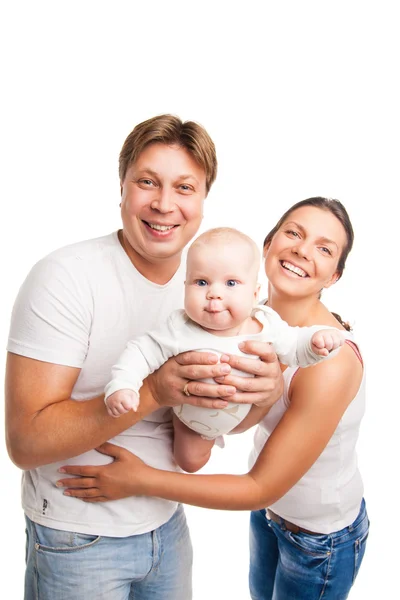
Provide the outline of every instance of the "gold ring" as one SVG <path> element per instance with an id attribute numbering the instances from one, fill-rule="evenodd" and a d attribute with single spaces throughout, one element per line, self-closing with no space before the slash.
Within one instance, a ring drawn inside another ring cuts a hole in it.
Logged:
<path id="1" fill-rule="evenodd" d="M 187 388 L 189 383 L 191 382 L 189 381 L 187 381 L 183 389 L 183 394 L 187 396 L 187 397 L 191 397 L 189 396 L 191 395 Z"/>

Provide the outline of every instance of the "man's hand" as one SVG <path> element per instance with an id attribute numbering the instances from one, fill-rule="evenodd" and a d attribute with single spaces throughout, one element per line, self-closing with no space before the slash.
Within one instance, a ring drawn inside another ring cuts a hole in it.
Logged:
<path id="1" fill-rule="evenodd" d="M 197 352 L 193 351 L 183 353 L 171 358 L 159 369 L 148 377 L 146 381 L 153 396 L 160 406 L 177 406 L 183 404 L 190 404 L 207 408 L 225 408 L 227 403 L 236 392 L 236 386 L 224 383 L 218 384 L 207 383 L 197 380 L 208 378 L 214 379 L 230 373 L 231 367 L 227 364 L 218 363 L 218 357 L 214 354 L 206 352 Z M 188 396 L 183 390 L 187 390 Z"/>
<path id="2" fill-rule="evenodd" d="M 160 369 L 147 378 L 148 385 L 153 396 L 161 406 L 176 406 L 182 404 L 189 404 L 209 408 L 223 408 L 227 406 L 227 402 L 234 402 L 248 404 L 256 404 L 263 407 L 272 405 L 283 392 L 283 383 L 280 366 L 277 357 L 270 344 L 259 342 L 244 342 L 240 347 L 241 351 L 259 356 L 260 360 L 248 359 L 234 355 L 222 355 L 219 363 L 216 355 L 205 352 L 186 352 L 169 359 Z M 255 376 L 253 377 L 243 377 L 230 375 L 231 367 L 240 370 Z M 208 383 L 197 380 L 206 378 L 213 378 L 217 384 Z M 190 396 L 184 394 L 185 388 Z"/>
<path id="3" fill-rule="evenodd" d="M 283 393 L 283 382 L 281 368 L 276 354 L 270 344 L 263 342 L 257 342 L 245 341 L 239 347 L 242 352 L 259 356 L 260 360 L 248 359 L 234 355 L 222 355 L 220 359 L 222 363 L 228 363 L 231 367 L 245 372 L 254 375 L 254 377 L 243 377 L 230 375 L 216 378 L 218 382 L 234 386 L 238 391 L 228 399 L 232 402 L 254 404 L 261 407 L 271 407 Z"/>

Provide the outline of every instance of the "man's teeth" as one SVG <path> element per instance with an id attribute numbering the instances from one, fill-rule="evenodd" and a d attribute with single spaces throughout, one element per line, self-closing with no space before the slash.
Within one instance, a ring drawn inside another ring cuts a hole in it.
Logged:
<path id="1" fill-rule="evenodd" d="M 292 272 L 293 272 L 301 277 L 306 277 L 308 276 L 307 273 L 300 268 L 295 266 L 288 262 L 284 261 L 282 261 L 282 266 L 286 269 Z"/>
<path id="2" fill-rule="evenodd" d="M 148 223 L 149 227 L 155 230 L 160 231 L 167 231 L 173 228 L 175 226 L 173 225 L 160 225 L 156 224 Z"/>

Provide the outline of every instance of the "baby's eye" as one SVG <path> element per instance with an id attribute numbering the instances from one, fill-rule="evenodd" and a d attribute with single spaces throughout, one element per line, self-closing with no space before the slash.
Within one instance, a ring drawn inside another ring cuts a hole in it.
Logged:
<path id="1" fill-rule="evenodd" d="M 236 280 L 230 279 L 226 281 L 226 286 L 229 287 L 235 287 L 238 283 L 238 281 Z"/>
<path id="2" fill-rule="evenodd" d="M 194 281 L 195 285 L 200 286 L 202 287 L 207 285 L 207 281 L 203 279 L 198 279 Z"/>

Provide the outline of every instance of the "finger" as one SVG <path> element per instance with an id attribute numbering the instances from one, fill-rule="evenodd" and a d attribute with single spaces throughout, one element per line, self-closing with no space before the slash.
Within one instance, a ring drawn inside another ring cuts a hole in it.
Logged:
<path id="1" fill-rule="evenodd" d="M 267 379 L 263 377 L 244 377 L 231 375 L 223 378 L 223 383 L 235 387 L 237 391 L 254 392 L 261 392 L 265 390 L 267 382 Z M 231 398 L 228 399 L 231 401 Z"/>
<path id="2" fill-rule="evenodd" d="M 181 365 L 207 365 L 216 364 L 218 361 L 218 356 L 213 353 L 189 351 L 191 352 L 187 352 L 179 354 L 174 358 L 176 362 Z"/>
<path id="3" fill-rule="evenodd" d="M 329 339 L 327 338 L 324 339 L 323 337 L 315 335 L 312 341 L 313 345 L 319 349 L 324 348 L 328 343 L 329 345 Z"/>
<path id="4" fill-rule="evenodd" d="M 277 356 L 271 344 L 266 342 L 245 341 L 238 345 L 242 352 L 259 356 L 265 362 L 277 362 Z M 220 359 L 222 362 L 222 357 Z"/>
<path id="5" fill-rule="evenodd" d="M 56 482 L 56 487 L 75 488 L 92 488 L 96 486 L 96 479 L 92 477 L 86 477 L 74 478 L 70 477 L 72 478 L 61 479 Z"/>
<path id="6" fill-rule="evenodd" d="M 129 452 L 123 448 L 115 444 L 113 444 L 109 442 L 105 442 L 94 449 L 100 453 L 110 456 L 116 459 L 120 458 L 124 453 Z"/>
<path id="7" fill-rule="evenodd" d="M 80 499 L 87 503 L 94 503 L 105 502 L 109 500 L 107 497 L 103 496 L 96 496 L 98 497 L 88 498 L 84 498 Z"/>
<path id="8" fill-rule="evenodd" d="M 225 400 L 217 399 L 213 400 L 207 397 L 189 396 L 186 403 L 195 406 L 211 409 L 223 409 L 228 406 L 228 402 Z"/>
<path id="9" fill-rule="evenodd" d="M 210 384 L 199 381 L 191 381 L 187 384 L 186 388 L 191 396 L 199 396 L 211 398 L 224 398 L 230 396 L 236 392 L 236 388 L 232 386 L 228 385 Z M 186 399 L 184 403 L 188 403 Z"/>
<path id="10" fill-rule="evenodd" d="M 266 404 L 272 404 L 272 402 L 269 402 L 268 398 L 266 395 L 265 391 L 256 393 L 257 392 L 246 393 L 248 392 L 242 392 L 238 391 L 231 399 L 230 401 L 239 404 L 249 404 L 251 405 L 256 404 L 262 406 Z"/>
<path id="11" fill-rule="evenodd" d="M 190 380 L 204 379 L 209 378 L 213 378 L 227 374 L 231 371 L 230 365 L 218 363 L 218 364 L 210 366 L 194 365 L 180 366 L 177 370 L 177 375 L 183 379 Z"/>
<path id="12" fill-rule="evenodd" d="M 92 487 L 88 489 L 78 488 L 80 489 L 70 488 L 69 488 L 64 491 L 64 495 L 82 499 L 85 498 L 94 498 L 99 496 L 100 492 L 98 488 Z"/>
<path id="13" fill-rule="evenodd" d="M 229 363 L 232 368 L 243 371 L 249 374 L 254 375 L 261 376 L 265 376 L 270 373 L 271 363 L 266 363 L 261 360 L 248 358 L 235 355 L 223 355 L 225 356 L 229 356 Z M 279 368 L 278 363 L 276 363 L 276 367 L 272 367 L 277 369 Z M 224 382 L 228 381 L 227 377 L 224 377 Z"/>
<path id="14" fill-rule="evenodd" d="M 97 473 L 97 467 L 85 465 L 86 466 L 78 465 L 66 465 L 59 468 L 57 472 L 83 477 L 96 477 Z"/>

